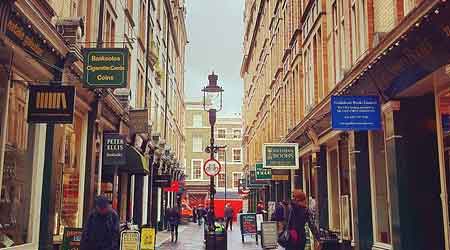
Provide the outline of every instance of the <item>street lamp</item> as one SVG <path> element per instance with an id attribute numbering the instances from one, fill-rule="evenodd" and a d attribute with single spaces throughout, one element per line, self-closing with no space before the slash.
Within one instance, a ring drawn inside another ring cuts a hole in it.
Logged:
<path id="1" fill-rule="evenodd" d="M 216 121 L 216 113 L 222 109 L 222 100 L 223 88 L 219 86 L 217 82 L 218 76 L 213 73 L 208 76 L 209 84 L 202 89 L 203 95 L 203 106 L 204 110 L 208 112 L 209 116 L 209 120 L 211 128 L 210 145 L 206 148 L 206 152 L 210 154 L 210 158 L 213 159 L 215 154 L 219 148 L 214 145 L 214 128 Z M 215 223 L 214 200 L 214 196 L 216 192 L 214 184 L 214 176 L 210 176 L 210 207 L 208 216 L 209 228 L 210 231 L 215 231 Z"/>

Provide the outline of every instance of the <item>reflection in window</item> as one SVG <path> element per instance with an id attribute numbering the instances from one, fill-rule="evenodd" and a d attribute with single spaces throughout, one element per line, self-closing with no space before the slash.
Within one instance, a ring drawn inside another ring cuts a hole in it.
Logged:
<path id="1" fill-rule="evenodd" d="M 385 157 L 385 148 L 383 131 L 373 131 L 369 133 L 370 161 L 370 171 L 372 190 L 372 198 L 374 230 L 374 238 L 375 242 L 390 243 L 390 228 L 388 200 L 387 189 L 387 181 Z"/>

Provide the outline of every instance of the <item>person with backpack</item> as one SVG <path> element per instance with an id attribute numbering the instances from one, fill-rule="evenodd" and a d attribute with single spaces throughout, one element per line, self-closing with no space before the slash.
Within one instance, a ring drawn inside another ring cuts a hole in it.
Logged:
<path id="1" fill-rule="evenodd" d="M 280 235 L 279 239 L 279 243 L 288 250 L 304 250 L 307 236 L 306 237 L 305 224 L 307 223 L 316 240 L 320 238 L 319 230 L 316 224 L 313 212 L 307 207 L 307 199 L 306 195 L 302 190 L 296 189 L 293 193 L 292 199 L 288 213 L 287 224 L 285 229 Z M 320 249 L 320 244 L 317 240 L 314 245 L 316 250 Z"/>
<path id="2" fill-rule="evenodd" d="M 176 207 L 171 207 L 173 208 L 169 208 L 166 214 L 167 222 L 169 224 L 171 235 L 171 242 L 177 242 L 178 238 L 178 226 L 180 223 L 181 217 L 179 211 L 180 210 Z"/>

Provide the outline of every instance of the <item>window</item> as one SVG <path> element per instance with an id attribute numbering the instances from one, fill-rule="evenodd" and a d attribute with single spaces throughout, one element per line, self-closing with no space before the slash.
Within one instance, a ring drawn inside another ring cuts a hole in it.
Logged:
<path id="1" fill-rule="evenodd" d="M 219 149 L 217 155 L 218 158 L 217 159 L 218 161 L 223 162 L 225 161 L 226 157 L 226 151 L 223 149 Z"/>
<path id="2" fill-rule="evenodd" d="M 203 152 L 202 137 L 196 136 L 194 137 L 193 138 L 193 152 Z"/>
<path id="3" fill-rule="evenodd" d="M 242 173 L 240 172 L 234 172 L 232 176 L 233 178 L 233 188 L 238 188 L 240 179 L 242 178 Z"/>
<path id="4" fill-rule="evenodd" d="M 351 40 L 352 44 L 351 48 L 352 52 L 352 61 L 353 63 L 356 62 L 356 61 L 359 56 L 359 51 L 360 53 L 359 46 L 359 41 L 360 41 L 358 37 L 357 16 L 356 4 L 354 3 L 352 3 L 351 10 L 351 17 L 350 15 L 351 21 Z M 361 35 L 363 34 L 358 34 Z"/>
<path id="5" fill-rule="evenodd" d="M 313 54 L 311 51 L 311 45 L 309 45 L 306 50 L 305 53 L 305 106 L 307 113 L 311 109 L 313 104 L 314 104 L 314 82 L 313 61 Z"/>
<path id="6" fill-rule="evenodd" d="M 233 132 L 233 138 L 236 139 L 240 139 L 241 137 L 241 130 L 239 129 L 234 129 Z"/>
<path id="7" fill-rule="evenodd" d="M 201 128 L 202 126 L 202 115 L 200 114 L 194 114 L 193 117 L 193 127 L 196 128 Z"/>
<path id="8" fill-rule="evenodd" d="M 328 196 L 330 204 L 329 205 L 330 225 L 330 229 L 336 231 L 340 231 L 340 212 L 339 205 L 340 201 L 339 186 L 339 170 L 338 161 L 339 161 L 337 148 L 329 150 L 328 160 L 327 158 L 328 164 L 328 171 L 329 175 L 328 180 Z"/>
<path id="9" fill-rule="evenodd" d="M 220 139 L 225 139 L 226 137 L 226 129 L 217 129 L 217 138 Z"/>
<path id="10" fill-rule="evenodd" d="M 147 42 L 146 41 L 146 39 L 145 34 L 146 34 L 145 30 L 146 26 L 145 27 L 146 19 L 146 10 L 145 1 L 143 1 L 141 0 L 141 3 L 139 17 L 139 36 L 143 43 Z M 128 0 L 130 1 L 132 0 Z"/>
<path id="11" fill-rule="evenodd" d="M 333 28 L 333 43 L 334 63 L 335 83 L 337 83 L 341 78 L 341 72 L 340 53 L 339 38 L 338 17 L 337 6 L 335 1 L 332 6 L 332 16 L 333 24 L 332 22 Z"/>
<path id="12" fill-rule="evenodd" d="M 385 147 L 383 130 L 379 131 L 373 131 L 369 133 L 369 148 L 371 187 L 372 198 L 373 220 L 374 240 L 377 242 L 389 244 L 391 243 L 390 235 L 391 235 L 390 231 L 389 208 L 389 198 L 387 192 L 387 184 L 388 186 L 385 158 Z"/>
<path id="13" fill-rule="evenodd" d="M 225 183 L 226 179 L 225 178 L 225 174 L 223 173 L 219 173 L 217 179 L 217 187 L 219 188 L 223 188 L 225 187 Z"/>
<path id="14" fill-rule="evenodd" d="M 127 8 L 130 12 L 131 13 L 132 13 L 133 7 L 133 0 L 127 0 Z"/>
<path id="15" fill-rule="evenodd" d="M 143 108 L 144 106 L 145 92 L 144 94 L 145 89 L 143 75 L 139 69 L 138 70 L 138 83 L 137 90 L 135 98 L 136 98 L 136 108 Z"/>
<path id="16" fill-rule="evenodd" d="M 241 151 L 243 151 L 239 148 L 237 149 L 233 149 L 232 152 L 232 160 L 235 162 L 241 162 Z"/>
<path id="17" fill-rule="evenodd" d="M 415 0 L 404 0 L 404 16 L 407 16 L 411 10 L 415 7 Z"/>
<path id="18" fill-rule="evenodd" d="M 201 179 L 202 179 L 202 170 L 203 160 L 192 160 L 192 179 L 196 180 Z"/>
<path id="19" fill-rule="evenodd" d="M 366 0 L 359 0 L 359 7 L 358 5 L 359 11 L 359 38 L 360 40 L 359 45 L 360 51 L 360 55 L 364 54 L 366 50 L 366 39 L 367 35 L 366 28 L 366 14 L 365 10 L 366 6 Z"/>

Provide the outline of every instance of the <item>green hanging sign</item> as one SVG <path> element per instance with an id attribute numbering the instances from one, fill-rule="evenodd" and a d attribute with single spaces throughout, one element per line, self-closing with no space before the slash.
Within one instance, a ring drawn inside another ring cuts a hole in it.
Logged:
<path id="1" fill-rule="evenodd" d="M 255 164 L 256 174 L 256 180 L 271 180 L 272 178 L 272 170 L 269 168 L 264 168 L 263 164 L 261 163 L 257 163 Z"/>
<path id="2" fill-rule="evenodd" d="M 127 86 L 128 66 L 128 59 L 129 51 L 125 48 L 89 48 L 83 50 L 84 58 L 84 83 L 86 88 L 123 88 Z"/>

